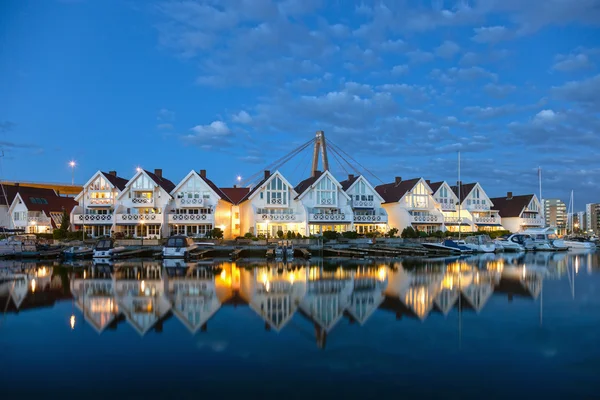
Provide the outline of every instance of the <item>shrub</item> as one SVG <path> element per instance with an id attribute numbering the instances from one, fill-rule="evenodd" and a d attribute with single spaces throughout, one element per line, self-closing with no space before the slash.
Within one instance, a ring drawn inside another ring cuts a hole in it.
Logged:
<path id="1" fill-rule="evenodd" d="M 295 236 L 294 232 L 290 231 L 289 230 L 286 234 L 286 239 L 290 240 L 294 238 Z"/>
<path id="2" fill-rule="evenodd" d="M 407 238 L 417 238 L 419 237 L 419 233 L 418 230 L 416 230 L 409 226 L 404 229 L 401 234 L 401 237 L 406 239 Z"/>
<path id="3" fill-rule="evenodd" d="M 439 238 L 443 238 L 444 236 L 444 232 L 440 231 L 434 231 L 436 232 L 432 232 L 431 235 L 433 237 Z"/>
<path id="4" fill-rule="evenodd" d="M 244 238 L 251 239 L 255 238 L 254 237 L 254 236 L 251 232 L 247 232 L 244 236 Z"/>
<path id="5" fill-rule="evenodd" d="M 277 232 L 277 236 L 279 239 L 283 239 L 284 235 L 284 234 L 283 230 L 278 230 Z"/>
<path id="6" fill-rule="evenodd" d="M 223 231 L 219 228 L 213 228 L 212 230 L 207 233 L 207 237 L 210 238 L 222 239 L 224 235 L 223 236 Z"/>
<path id="7" fill-rule="evenodd" d="M 332 231 L 325 231 L 322 236 L 323 236 L 324 239 L 329 240 L 333 240 L 337 239 L 339 235 L 338 232 Z"/>
<path id="8" fill-rule="evenodd" d="M 393 238 L 398 234 L 399 230 L 396 228 L 391 228 L 387 234 L 388 237 Z"/>
<path id="9" fill-rule="evenodd" d="M 358 238 L 359 235 L 358 234 L 356 231 L 347 231 L 342 233 L 342 237 L 349 239 L 354 239 Z"/>

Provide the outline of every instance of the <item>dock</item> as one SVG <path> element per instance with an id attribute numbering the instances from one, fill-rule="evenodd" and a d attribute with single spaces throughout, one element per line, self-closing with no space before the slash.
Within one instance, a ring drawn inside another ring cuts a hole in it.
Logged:
<path id="1" fill-rule="evenodd" d="M 295 248 L 295 253 L 300 253 L 303 258 L 307 259 L 311 258 L 311 254 L 309 250 L 305 248 Z"/>

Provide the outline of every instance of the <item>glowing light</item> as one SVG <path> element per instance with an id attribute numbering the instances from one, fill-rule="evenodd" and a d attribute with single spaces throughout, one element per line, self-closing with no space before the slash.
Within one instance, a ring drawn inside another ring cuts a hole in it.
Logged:
<path id="1" fill-rule="evenodd" d="M 70 318 L 70 326 L 72 330 L 74 329 L 76 320 L 75 317 L 75 315 L 71 315 Z"/>
<path id="2" fill-rule="evenodd" d="M 140 286 L 140 290 L 141 292 L 145 292 L 145 282 L 146 281 L 142 280 Z"/>
<path id="3" fill-rule="evenodd" d="M 384 267 L 380 267 L 378 271 L 378 277 L 380 281 L 384 281 L 386 277 L 386 271 Z"/>
<path id="4" fill-rule="evenodd" d="M 226 227 L 223 223 L 220 227 L 221 229 L 221 231 L 225 231 Z"/>
<path id="5" fill-rule="evenodd" d="M 294 284 L 295 278 L 295 274 L 293 271 L 289 276 L 289 280 L 292 285 Z"/>
<path id="6" fill-rule="evenodd" d="M 72 169 L 73 168 L 76 166 L 76 162 L 73 160 L 72 159 L 69 163 L 69 165 Z"/>
<path id="7" fill-rule="evenodd" d="M 223 280 L 225 280 L 227 276 L 227 274 L 225 270 L 222 270 L 221 274 L 220 272 L 220 278 Z"/>
<path id="8" fill-rule="evenodd" d="M 137 168 L 136 166 L 136 172 L 140 173 L 139 172 L 143 169 L 142 168 L 138 166 Z"/>
<path id="9" fill-rule="evenodd" d="M 237 178 L 237 180 L 239 183 L 242 179 L 242 177 L 238 175 Z"/>
<path id="10" fill-rule="evenodd" d="M 37 271 L 36 275 L 39 277 L 43 277 L 47 276 L 48 272 L 47 268 L 46 267 L 42 267 Z"/>
<path id="11" fill-rule="evenodd" d="M 268 280 L 265 285 L 265 288 L 266 292 L 269 292 L 270 288 L 270 283 Z"/>
<path id="12" fill-rule="evenodd" d="M 263 273 L 262 276 L 262 280 L 263 284 L 266 284 L 267 280 L 268 282 L 268 277 L 266 273 Z"/>
<path id="13" fill-rule="evenodd" d="M 575 257 L 575 272 L 577 275 L 579 268 L 579 258 L 577 257 Z"/>
<path id="14" fill-rule="evenodd" d="M 33 279 L 31 281 L 31 289 L 32 293 L 35 293 L 36 287 L 36 281 L 37 280 Z"/>
<path id="15" fill-rule="evenodd" d="M 85 269 L 83 272 L 83 279 L 86 279 L 86 276 L 87 274 Z"/>

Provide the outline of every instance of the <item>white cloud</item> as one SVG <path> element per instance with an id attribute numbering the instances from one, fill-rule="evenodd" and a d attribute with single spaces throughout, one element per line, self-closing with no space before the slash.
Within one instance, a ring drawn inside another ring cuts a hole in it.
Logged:
<path id="1" fill-rule="evenodd" d="M 406 73 L 410 70 L 409 69 L 408 65 L 404 65 L 406 64 L 402 65 L 397 65 L 392 68 L 391 72 L 395 75 L 401 75 Z"/>
<path id="2" fill-rule="evenodd" d="M 506 27 L 502 26 L 492 26 L 486 27 L 474 28 L 475 35 L 472 38 L 473 41 L 480 43 L 496 43 L 504 40 L 508 40 L 512 38 L 513 34 Z"/>
<path id="3" fill-rule="evenodd" d="M 586 54 L 580 53 L 578 54 L 560 55 L 556 57 L 556 61 L 552 68 L 552 69 L 564 72 L 574 71 L 588 69 L 593 66 Z"/>
<path id="4" fill-rule="evenodd" d="M 460 51 L 460 46 L 454 42 L 446 40 L 440 46 L 435 49 L 435 54 L 440 57 L 445 58 L 451 58 Z"/>
<path id="5" fill-rule="evenodd" d="M 198 136 L 228 136 L 231 132 L 225 123 L 221 121 L 214 121 L 209 125 L 198 125 L 192 128 L 192 131 Z"/>
<path id="6" fill-rule="evenodd" d="M 545 109 L 537 113 L 535 117 L 534 118 L 534 122 L 542 124 L 547 123 L 553 122 L 557 117 L 557 115 L 553 110 L 549 109 Z"/>
<path id="7" fill-rule="evenodd" d="M 246 111 L 242 110 L 237 114 L 233 115 L 232 118 L 233 122 L 243 124 L 250 124 L 253 120 L 251 116 Z"/>

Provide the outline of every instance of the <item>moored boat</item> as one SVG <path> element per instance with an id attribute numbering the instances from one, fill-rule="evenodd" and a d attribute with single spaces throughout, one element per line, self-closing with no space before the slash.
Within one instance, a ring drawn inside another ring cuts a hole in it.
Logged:
<path id="1" fill-rule="evenodd" d="M 472 250 L 465 246 L 453 240 L 447 239 L 440 243 L 423 243 L 422 245 L 426 248 L 433 250 L 446 251 L 454 253 L 472 253 Z"/>
<path id="2" fill-rule="evenodd" d="M 125 250 L 124 246 L 115 247 L 113 239 L 107 238 L 105 239 L 99 239 L 94 248 L 93 257 L 96 258 L 110 258 L 117 253 Z"/>
<path id="3" fill-rule="evenodd" d="M 162 254 L 164 258 L 181 258 L 185 259 L 189 258 L 191 252 L 198 248 L 193 239 L 186 236 L 173 236 L 168 238 L 166 243 L 163 249 Z"/>
<path id="4" fill-rule="evenodd" d="M 87 246 L 71 246 L 62 251 L 63 256 L 67 258 L 82 258 L 90 256 L 93 254 L 93 249 Z"/>
<path id="5" fill-rule="evenodd" d="M 465 239 L 465 246 L 472 250 L 473 252 L 482 253 L 492 253 L 496 251 L 496 247 L 494 243 L 488 235 L 476 235 L 474 236 L 470 236 Z"/>

